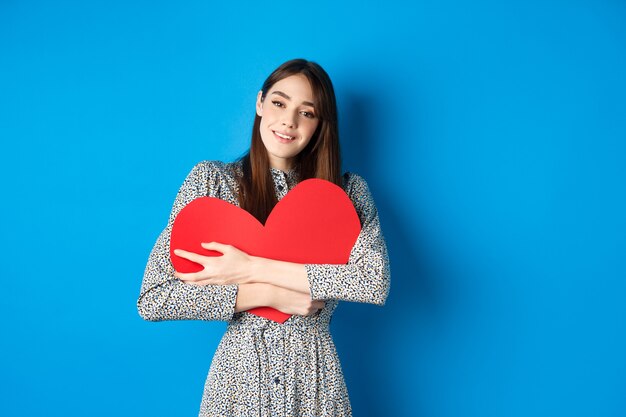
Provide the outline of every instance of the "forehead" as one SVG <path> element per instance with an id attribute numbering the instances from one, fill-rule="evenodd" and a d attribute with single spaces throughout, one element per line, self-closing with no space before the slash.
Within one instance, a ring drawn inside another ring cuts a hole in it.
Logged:
<path id="1" fill-rule="evenodd" d="M 299 103 L 304 101 L 311 102 L 315 102 L 311 85 L 308 79 L 304 75 L 296 74 L 277 81 L 269 90 L 268 94 L 279 91 L 283 93 L 289 97 L 291 101 Z"/>

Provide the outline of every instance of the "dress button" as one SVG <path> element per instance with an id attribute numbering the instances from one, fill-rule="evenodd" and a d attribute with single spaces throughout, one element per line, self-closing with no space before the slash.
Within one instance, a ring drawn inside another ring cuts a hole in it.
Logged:
<path id="1" fill-rule="evenodd" d="M 277 376 L 274 380 L 275 383 L 278 384 L 280 383 L 280 380 Z"/>

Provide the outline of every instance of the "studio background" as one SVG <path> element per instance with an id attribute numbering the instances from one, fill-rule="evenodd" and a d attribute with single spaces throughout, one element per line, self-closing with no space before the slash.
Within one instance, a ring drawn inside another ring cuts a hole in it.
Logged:
<path id="1" fill-rule="evenodd" d="M 0 1 L 0 173 L 1 189 L 0 416 L 195 416 L 210 362 L 226 325 L 220 322 L 145 322 L 137 314 L 136 301 L 149 251 L 166 222 L 178 188 L 195 163 L 205 159 L 234 160 L 248 149 L 255 99 L 265 77 L 284 60 L 301 57 L 319 62 L 331 75 L 338 99 L 345 168 L 366 177 L 377 204 L 391 256 L 392 289 L 385 307 L 341 302 L 331 324 L 356 417 L 395 416 L 444 417 L 563 416 L 626 416 L 626 121 L 626 7 L 622 1 L 472 1 L 300 2 L 7 1 Z"/>

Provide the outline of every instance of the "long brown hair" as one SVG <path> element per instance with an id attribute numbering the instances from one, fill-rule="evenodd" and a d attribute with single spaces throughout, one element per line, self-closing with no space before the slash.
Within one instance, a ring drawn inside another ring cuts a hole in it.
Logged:
<path id="1" fill-rule="evenodd" d="M 263 84 L 261 101 L 265 99 L 267 93 L 276 82 L 293 75 L 300 74 L 304 75 L 310 83 L 314 97 L 316 115 L 319 119 L 319 124 L 308 145 L 296 156 L 294 167 L 298 174 L 300 181 L 311 178 L 322 178 L 342 187 L 341 172 L 341 161 L 338 132 L 338 119 L 336 101 L 333 87 L 329 76 L 319 64 L 302 59 L 294 59 L 284 63 L 271 73 Z M 277 202 L 268 156 L 260 134 L 260 125 L 261 117 L 255 114 L 250 150 L 241 158 L 243 175 L 239 179 L 239 205 L 264 223 Z"/>

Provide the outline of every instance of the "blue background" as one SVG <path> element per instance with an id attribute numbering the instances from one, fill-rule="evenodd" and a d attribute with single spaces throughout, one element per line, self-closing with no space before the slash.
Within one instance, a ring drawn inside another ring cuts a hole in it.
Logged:
<path id="1" fill-rule="evenodd" d="M 319 62 L 331 74 L 338 96 L 345 167 L 366 177 L 375 196 L 391 255 L 392 287 L 386 307 L 342 302 L 331 324 L 356 416 L 460 417 L 543 416 L 626 416 L 626 5 L 619 1 L 471 1 L 359 2 L 174 2 L 132 1 L 3 1 L 0 5 L 1 271 L 0 416 L 196 416 L 208 367 L 226 324 L 221 322 L 144 322 L 135 306 L 148 253 L 166 221 L 179 185 L 196 162 L 205 159 L 234 160 L 248 148 L 256 94 L 266 76 L 284 60 L 301 56 Z"/>

